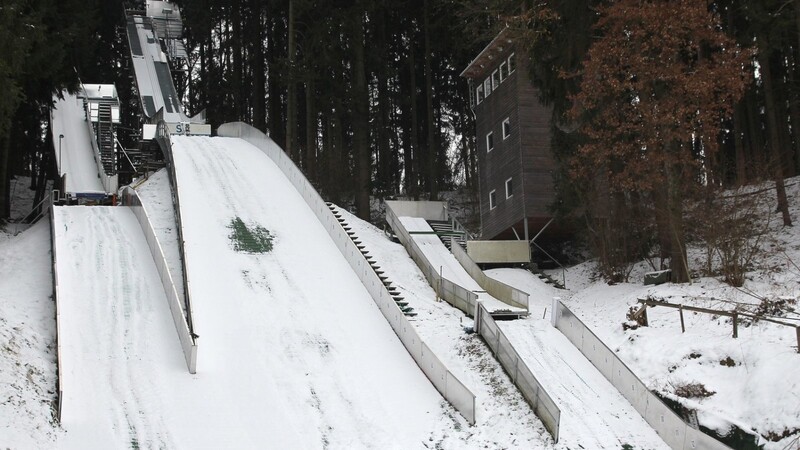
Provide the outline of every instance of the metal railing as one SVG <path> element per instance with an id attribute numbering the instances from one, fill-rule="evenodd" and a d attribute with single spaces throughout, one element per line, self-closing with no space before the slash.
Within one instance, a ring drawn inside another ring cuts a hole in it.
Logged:
<path id="1" fill-rule="evenodd" d="M 197 336 L 193 321 L 192 307 L 189 278 L 188 273 L 188 260 L 186 254 L 184 238 L 184 233 L 178 183 L 172 150 L 169 128 L 165 121 L 159 120 L 156 131 L 156 140 L 163 152 L 168 163 L 167 167 L 174 204 L 174 211 L 178 234 L 179 252 L 183 268 L 183 286 L 185 303 L 184 307 L 186 312 L 186 321 L 191 335 L 195 340 Z"/>
<path id="2" fill-rule="evenodd" d="M 62 419 L 64 383 L 64 372 L 62 367 L 61 334 L 61 324 L 60 315 L 61 309 L 59 291 L 58 262 L 57 253 L 57 248 L 55 238 L 55 210 L 53 200 L 54 196 L 51 193 L 50 198 L 49 214 L 50 218 L 50 234 L 52 265 L 53 293 L 53 298 L 55 306 L 56 319 L 56 348 L 57 370 L 57 398 L 54 413 L 56 420 L 60 423 Z"/>

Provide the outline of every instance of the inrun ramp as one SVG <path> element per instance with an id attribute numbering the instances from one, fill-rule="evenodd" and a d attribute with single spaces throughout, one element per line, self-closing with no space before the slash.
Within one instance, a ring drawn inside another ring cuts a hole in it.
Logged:
<path id="1" fill-rule="evenodd" d="M 63 91 L 64 99 L 55 98 L 56 102 L 51 112 L 52 136 L 55 155 L 59 176 L 67 174 L 64 191 L 72 193 L 105 193 L 96 162 L 92 145 L 92 136 L 89 129 L 90 125 L 85 119 L 85 112 L 83 104 L 83 99 Z"/>

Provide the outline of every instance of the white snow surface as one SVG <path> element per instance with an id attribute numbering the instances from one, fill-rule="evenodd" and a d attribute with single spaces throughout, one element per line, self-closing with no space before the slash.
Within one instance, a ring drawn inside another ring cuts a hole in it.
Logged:
<path id="1" fill-rule="evenodd" d="M 249 448 L 266 446 L 276 448 L 419 448 L 445 414 L 455 414 L 415 364 L 318 220 L 276 165 L 258 149 L 239 139 L 196 137 L 172 137 L 184 226 L 185 252 L 199 348 L 197 377 L 207 384 L 196 395 L 205 407 L 183 413 L 192 417 L 192 432 L 178 440 L 192 447 Z M 273 250 L 262 255 L 234 252 L 230 224 L 237 217 L 250 227 L 263 227 L 273 235 Z"/>
<path id="2" fill-rule="evenodd" d="M 181 396 L 191 397 L 197 387 L 186 372 L 180 348 L 157 272 L 141 229 L 132 211 L 124 207 L 74 207 L 56 207 L 54 226 L 58 261 L 60 346 L 62 367 L 62 426 L 66 432 L 59 441 L 59 447 L 68 449 L 137 447 L 144 448 L 174 448 L 180 441 L 181 424 L 186 418 L 182 411 Z"/>
<path id="3" fill-rule="evenodd" d="M 102 182 L 98 174 L 98 169 L 91 142 L 92 138 L 85 117 L 85 112 L 83 108 L 83 99 L 64 91 L 62 99 L 56 98 L 56 103 L 51 113 L 53 146 L 60 175 L 66 174 L 66 184 L 63 191 L 73 193 L 90 193 L 105 192 Z M 58 139 L 61 134 L 65 135 L 63 139 Z"/>
<path id="4" fill-rule="evenodd" d="M 55 330 L 55 309 L 51 298 L 52 290 L 50 260 L 49 220 L 45 219 L 14 237 L 0 231 L 0 448 L 51 448 L 59 433 L 53 414 L 56 398 Z"/>
<path id="5" fill-rule="evenodd" d="M 167 169 L 163 168 L 156 172 L 135 188 L 147 213 L 158 240 L 164 252 L 168 267 L 180 298 L 184 297 L 183 270 L 181 262 L 177 228 L 172 195 Z"/>
<path id="6" fill-rule="evenodd" d="M 253 195 L 217 185 L 215 179 L 196 173 L 190 176 L 207 189 L 192 201 L 196 220 L 189 226 L 205 228 L 208 234 L 196 230 L 189 270 L 202 274 L 191 287 L 199 298 L 200 372 L 188 375 L 165 300 L 160 289 L 134 218 L 121 207 L 85 211 L 73 206 L 74 226 L 59 257 L 87 274 L 78 280 L 110 290 L 82 299 L 80 320 L 84 320 L 82 357 L 92 365 L 76 388 L 94 393 L 83 401 L 103 405 L 101 410 L 84 413 L 92 422 L 91 437 L 81 431 L 90 425 L 55 424 L 52 412 L 56 386 L 55 333 L 47 220 L 16 235 L 0 230 L 0 448 L 227 448 L 304 447 L 356 448 L 385 446 L 389 448 L 561 448 L 591 448 L 598 441 L 567 438 L 568 419 L 562 415 L 562 441 L 555 446 L 478 337 L 463 332 L 472 322 L 444 302 L 439 302 L 402 247 L 387 240 L 374 228 L 351 217 L 351 226 L 419 314 L 413 324 L 438 355 L 478 396 L 478 425 L 471 427 L 438 397 L 393 336 L 367 294 L 339 286 L 354 278 L 333 247 L 309 258 L 305 242 L 294 246 L 294 230 L 324 249 L 323 238 L 283 216 L 299 214 L 301 199 L 274 199 L 270 215 L 261 210 L 247 219 Z M 725 309 L 759 303 L 753 296 L 797 298 L 800 275 L 800 229 L 771 225 L 768 256 L 755 262 L 743 289 L 734 289 L 709 276 L 687 285 L 642 286 L 639 280 L 648 267 L 640 263 L 629 282 L 610 286 L 598 279 L 592 261 L 566 271 L 568 291 L 554 289 L 518 269 L 495 269 L 488 274 L 531 293 L 531 318 L 503 328 L 509 334 L 520 332 L 520 345 L 539 345 L 530 336 L 548 325 L 539 319 L 557 295 L 652 388 L 699 411 L 700 423 L 722 430 L 733 424 L 760 434 L 767 450 L 780 450 L 794 442 L 800 425 L 800 361 L 792 328 L 760 322 L 739 327 L 739 339 L 732 339 L 730 320 L 699 314 L 685 314 L 687 329 L 682 335 L 677 311 L 659 308 L 649 310 L 650 327 L 622 331 L 625 314 L 638 297 L 650 296 L 674 302 Z M 215 210 L 235 210 L 244 220 L 263 225 L 275 234 L 275 250 L 267 255 L 236 254 L 229 248 L 226 218 L 216 216 Z M 245 183 L 274 183 L 283 176 L 275 169 L 257 178 L 239 166 L 217 172 L 250 180 Z M 676 397 L 675 387 L 689 382 L 703 383 L 713 396 L 697 399 Z M 374 385 L 390 390 L 415 384 L 398 410 L 374 412 L 395 400 Z M 348 350 L 354 339 L 340 328 L 349 325 L 371 329 L 361 337 L 362 353 Z M 308 295 L 320 281 L 320 265 L 338 284 L 318 297 Z M 798 221 L 798 179 L 786 180 L 793 218 Z M 395 364 L 401 373 L 387 382 L 376 381 L 377 366 Z M 121 274 L 113 259 L 137 261 L 136 274 Z M 334 305 L 358 312 L 357 320 L 345 320 L 331 309 Z M 693 266 L 698 267 L 699 249 L 689 248 Z M 292 275 L 298 267 L 313 269 L 300 278 Z M 386 356 L 363 353 L 378 345 Z M 273 196 L 262 188 L 259 205 Z M 246 167 L 261 159 L 247 157 L 241 160 Z M 733 367 L 719 364 L 729 356 Z M 352 393 L 362 389 L 367 399 Z M 98 444 L 98 435 L 110 440 Z"/>

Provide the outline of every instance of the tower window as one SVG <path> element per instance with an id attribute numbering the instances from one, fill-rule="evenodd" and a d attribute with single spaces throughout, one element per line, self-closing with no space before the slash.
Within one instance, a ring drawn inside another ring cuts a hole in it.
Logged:
<path id="1" fill-rule="evenodd" d="M 493 150 L 494 147 L 493 132 L 489 132 L 486 136 L 486 143 L 487 153 Z"/>
<path id="2" fill-rule="evenodd" d="M 502 126 L 503 138 L 504 140 L 510 137 L 511 133 L 510 118 L 507 118 L 503 121 Z"/>
<path id="3" fill-rule="evenodd" d="M 505 183 L 506 199 L 507 199 L 513 196 L 513 187 L 512 178 L 508 178 Z"/>
<path id="4" fill-rule="evenodd" d="M 493 209 L 497 206 L 496 201 L 496 194 L 495 190 L 492 190 L 489 194 L 489 207 L 491 211 Z"/>

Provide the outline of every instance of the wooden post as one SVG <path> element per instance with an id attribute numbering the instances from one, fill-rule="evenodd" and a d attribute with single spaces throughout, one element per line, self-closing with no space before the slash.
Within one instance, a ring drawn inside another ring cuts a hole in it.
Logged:
<path id="1" fill-rule="evenodd" d="M 796 329 L 797 347 L 797 352 L 800 353 L 800 326 L 797 326 Z"/>
<path id="2" fill-rule="evenodd" d="M 683 311 L 683 307 L 682 304 L 679 308 L 680 319 L 682 331 L 682 333 L 685 333 L 685 327 Z"/>
<path id="3" fill-rule="evenodd" d="M 732 314 L 733 328 L 733 338 L 738 338 L 738 322 L 737 324 L 738 318 L 738 313 L 734 311 Z"/>

